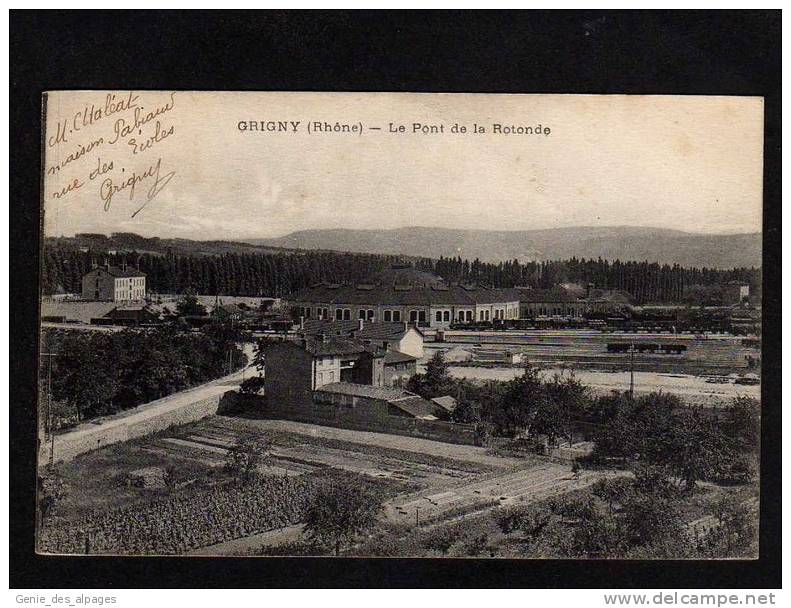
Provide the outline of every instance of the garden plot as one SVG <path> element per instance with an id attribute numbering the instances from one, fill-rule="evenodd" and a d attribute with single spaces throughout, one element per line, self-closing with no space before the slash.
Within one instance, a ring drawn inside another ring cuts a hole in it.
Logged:
<path id="1" fill-rule="evenodd" d="M 534 501 L 588 486 L 605 475 L 597 472 L 585 472 L 575 479 L 567 465 L 546 463 L 535 467 L 493 476 L 462 484 L 433 493 L 423 492 L 396 498 L 386 505 L 385 515 L 392 523 L 407 523 L 449 519 L 495 507 L 513 504 L 528 504 Z"/>
<path id="2" fill-rule="evenodd" d="M 445 485 L 464 479 L 469 479 L 485 472 L 487 468 L 445 458 L 432 459 L 424 455 L 395 450 L 377 449 L 348 442 L 329 441 L 307 435 L 295 435 L 274 431 L 265 431 L 239 427 L 238 422 L 227 419 L 211 419 L 189 427 L 186 432 L 178 436 L 158 440 L 169 448 L 203 451 L 202 459 L 213 460 L 218 465 L 223 463 L 227 450 L 236 443 L 241 436 L 260 437 L 268 446 L 270 457 L 264 467 L 271 471 L 280 471 L 286 474 L 299 474 L 322 467 L 332 467 L 379 478 L 390 478 L 426 486 Z"/>

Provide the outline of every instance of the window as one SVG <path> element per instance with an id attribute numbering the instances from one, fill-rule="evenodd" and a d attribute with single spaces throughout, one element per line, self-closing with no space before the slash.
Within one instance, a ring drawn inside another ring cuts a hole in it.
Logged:
<path id="1" fill-rule="evenodd" d="M 448 322 L 450 321 L 450 311 L 447 311 L 447 310 L 443 312 L 443 321 Z"/>
<path id="2" fill-rule="evenodd" d="M 351 313 L 350 309 L 344 309 L 343 312 L 343 320 L 351 320 Z"/>
<path id="3" fill-rule="evenodd" d="M 383 314 L 384 314 L 384 321 L 387 322 L 391 322 L 392 320 L 392 312 L 389 310 L 385 310 Z"/>
<path id="4" fill-rule="evenodd" d="M 360 308 L 358 318 L 362 320 L 365 320 L 366 318 L 366 310 Z"/>
<path id="5" fill-rule="evenodd" d="M 421 324 L 426 322 L 426 310 L 422 310 L 418 312 L 418 320 Z"/>
<path id="6" fill-rule="evenodd" d="M 414 323 L 418 321 L 418 311 L 415 310 L 411 310 L 409 314 L 410 323 Z"/>
<path id="7" fill-rule="evenodd" d="M 375 316 L 375 312 L 373 309 L 369 309 L 368 312 L 367 316 L 367 320 L 372 321 L 374 320 Z"/>
<path id="8" fill-rule="evenodd" d="M 393 310 L 393 319 L 392 317 L 393 322 L 400 322 L 401 320 L 401 313 L 399 310 L 395 310 L 394 312 Z"/>
<path id="9" fill-rule="evenodd" d="M 473 321 L 473 311 L 467 311 L 466 316 L 467 321 L 469 322 Z"/>
<path id="10" fill-rule="evenodd" d="M 319 385 L 323 384 L 323 372 L 318 372 L 317 375 L 317 385 Z"/>
<path id="11" fill-rule="evenodd" d="M 335 381 L 335 373 L 334 371 L 330 371 L 329 374 L 329 382 L 331 383 Z"/>
<path id="12" fill-rule="evenodd" d="M 342 320 L 343 318 L 343 310 L 339 308 L 335 310 L 335 319 L 338 320 Z"/>
<path id="13" fill-rule="evenodd" d="M 435 319 L 437 322 L 441 322 L 442 320 L 442 312 L 440 311 L 436 311 Z"/>

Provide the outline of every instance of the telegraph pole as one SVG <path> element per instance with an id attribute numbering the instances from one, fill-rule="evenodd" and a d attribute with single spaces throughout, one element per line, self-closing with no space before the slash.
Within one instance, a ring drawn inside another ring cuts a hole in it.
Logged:
<path id="1" fill-rule="evenodd" d="M 53 464 L 54 460 L 54 442 L 55 440 L 53 426 L 52 401 L 51 376 L 52 374 L 52 358 L 58 355 L 55 353 L 49 352 L 41 353 L 41 357 L 47 357 L 48 362 L 47 369 L 47 400 L 46 423 L 46 431 L 49 435 L 51 444 L 50 457 L 50 464 Z"/>
<path id="2" fill-rule="evenodd" d="M 634 354 L 635 346 L 633 342 L 630 347 L 630 387 L 629 391 L 630 397 L 630 401 L 634 401 Z"/>

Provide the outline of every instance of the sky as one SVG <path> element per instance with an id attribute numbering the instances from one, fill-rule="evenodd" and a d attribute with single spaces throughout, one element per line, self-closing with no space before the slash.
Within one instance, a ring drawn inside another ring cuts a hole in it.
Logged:
<path id="1" fill-rule="evenodd" d="M 146 236 L 215 239 L 267 238 L 313 228 L 394 228 L 408 226 L 517 230 L 575 226 L 648 226 L 704 233 L 761 232 L 763 149 L 763 100 L 750 97 L 328 93 L 67 92 L 49 92 L 46 101 L 44 223 L 47 236 L 71 235 L 81 232 L 133 232 Z M 495 125 L 540 128 L 540 135 L 494 133 Z M 413 132 L 414 124 L 443 126 L 443 133 Z M 287 122 L 287 132 L 260 130 L 272 122 Z M 306 128 L 316 122 L 331 126 L 330 133 Z M 337 132 L 334 125 L 357 125 L 357 132 Z M 467 133 L 452 132 L 453 125 L 465 126 Z"/>

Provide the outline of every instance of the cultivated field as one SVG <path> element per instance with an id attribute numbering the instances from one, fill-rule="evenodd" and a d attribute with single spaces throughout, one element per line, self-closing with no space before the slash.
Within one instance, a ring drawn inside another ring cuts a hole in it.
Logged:
<path id="1" fill-rule="evenodd" d="M 572 478 L 569 466 L 536 457 L 518 458 L 494 456 L 484 448 L 448 444 L 409 437 L 345 430 L 286 421 L 250 420 L 217 416 L 150 437 L 115 445 L 79 457 L 59 467 L 67 487 L 67 495 L 48 517 L 38 545 L 43 552 L 125 554 L 146 553 L 245 554 L 264 545 L 275 545 L 299 539 L 301 515 L 309 495 L 321 483 L 332 483 L 337 475 L 349 476 L 382 489 L 386 497 L 383 523 L 412 525 L 417 517 L 421 525 L 433 525 L 506 504 L 529 501 L 581 487 L 598 477 L 594 473 Z M 269 455 L 259 468 L 267 481 L 253 488 L 241 487 L 230 479 L 223 467 L 227 450 L 243 437 L 253 438 L 267 447 Z M 130 472 L 158 467 L 167 470 L 168 486 L 140 488 L 128 482 Z M 289 506 L 272 510 L 272 505 Z"/>

